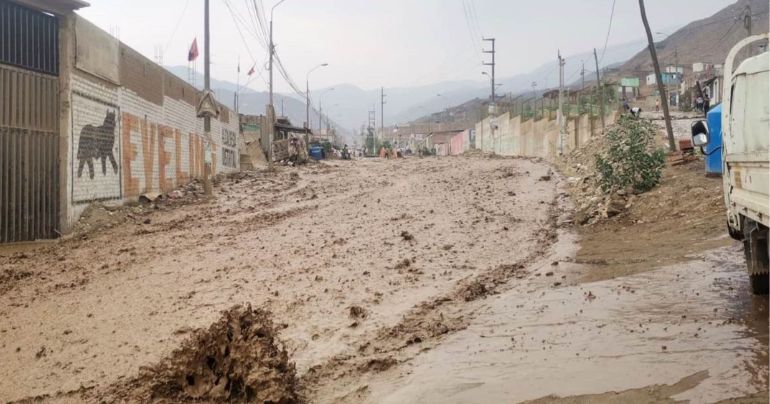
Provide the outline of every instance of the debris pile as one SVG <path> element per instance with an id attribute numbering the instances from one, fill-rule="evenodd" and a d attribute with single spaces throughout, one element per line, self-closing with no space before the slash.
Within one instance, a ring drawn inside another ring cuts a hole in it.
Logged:
<path id="1" fill-rule="evenodd" d="M 610 214 L 616 214 L 625 207 L 627 203 L 625 195 L 606 195 L 602 190 L 598 179 L 599 175 L 595 163 L 595 156 L 603 152 L 606 148 L 601 138 L 597 137 L 591 139 L 581 147 L 555 162 L 559 170 L 567 180 L 570 192 L 576 205 L 574 221 L 581 225 L 594 224 L 604 217 L 609 217 Z M 611 205 L 609 213 L 606 209 Z"/>
<path id="2" fill-rule="evenodd" d="M 295 403 L 300 401 L 297 392 L 297 380 L 294 364 L 289 362 L 287 350 L 278 345 L 275 328 L 268 312 L 250 307 L 235 306 L 223 313 L 222 317 L 207 330 L 198 330 L 168 357 L 153 367 L 142 369 L 138 377 L 116 388 L 109 399 L 119 401 L 142 402 L 158 401 L 181 402 L 220 402 L 229 401 L 263 403 Z"/>

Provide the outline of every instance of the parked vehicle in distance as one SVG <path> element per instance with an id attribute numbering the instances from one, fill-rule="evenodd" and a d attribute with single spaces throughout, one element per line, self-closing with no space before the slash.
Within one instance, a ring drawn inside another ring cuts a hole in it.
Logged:
<path id="1" fill-rule="evenodd" d="M 758 41 L 766 41 L 769 35 L 765 33 L 747 38 L 739 42 L 729 53 L 724 66 L 724 97 L 722 105 L 722 176 L 729 234 L 735 239 L 743 242 L 748 271 L 753 294 L 768 294 L 768 254 L 770 239 L 768 232 L 770 225 L 770 156 L 769 152 L 770 138 L 770 97 L 768 93 L 770 86 L 770 54 L 766 52 L 746 59 L 733 71 L 733 66 L 736 56 L 747 46 Z M 693 145 L 701 147 L 709 143 L 709 133 L 704 122 L 698 122 L 692 126 Z"/>

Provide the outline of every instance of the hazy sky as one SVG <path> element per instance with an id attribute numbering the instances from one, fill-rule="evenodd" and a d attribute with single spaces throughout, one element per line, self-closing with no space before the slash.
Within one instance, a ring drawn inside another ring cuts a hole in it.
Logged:
<path id="1" fill-rule="evenodd" d="M 481 63 L 487 55 L 482 55 L 480 35 L 497 37 L 497 72 L 501 77 L 529 71 L 556 56 L 557 48 L 567 55 L 603 47 L 608 29 L 613 0 L 287 0 L 275 9 L 274 37 L 278 52 L 294 81 L 303 89 L 307 70 L 320 63 L 327 62 L 329 66 L 314 72 L 311 78 L 311 89 L 342 83 L 350 83 L 363 88 L 410 86 L 448 80 L 484 80 Z M 203 0 L 90 0 L 91 6 L 78 12 L 108 32 L 118 32 L 121 40 L 153 60 L 157 48 L 163 48 L 164 65 L 186 65 L 187 50 L 196 36 L 203 54 Z M 266 78 L 267 53 L 254 36 L 255 27 L 247 11 L 253 0 L 212 0 L 212 74 L 217 78 L 235 82 L 237 59 L 241 59 L 241 83 L 247 80 L 246 73 L 254 62 Z M 735 1 L 731 0 L 647 0 L 645 4 L 653 31 L 679 26 L 711 15 Z M 619 44 L 644 37 L 637 0 L 617 0 L 608 44 Z M 266 90 L 266 83 L 255 74 L 249 86 L 256 90 Z M 276 91 L 288 91 L 288 87 L 280 76 L 276 75 Z M 268 21 L 270 9 L 278 0 L 263 0 Z M 235 21 L 228 9 L 228 3 L 239 17 Z M 248 45 L 244 44 L 238 31 L 239 25 Z M 202 56 L 197 69 L 202 72 Z"/>

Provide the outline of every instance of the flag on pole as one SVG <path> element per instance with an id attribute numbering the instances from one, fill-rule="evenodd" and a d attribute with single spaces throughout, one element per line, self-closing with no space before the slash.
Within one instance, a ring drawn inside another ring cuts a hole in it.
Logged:
<path id="1" fill-rule="evenodd" d="M 197 59 L 199 55 L 198 47 L 197 42 L 197 38 L 195 38 L 188 52 L 188 61 L 193 61 Z"/>
<path id="2" fill-rule="evenodd" d="M 249 71 L 247 75 L 250 76 L 254 74 L 255 73 L 255 69 L 256 65 L 254 65 Z"/>

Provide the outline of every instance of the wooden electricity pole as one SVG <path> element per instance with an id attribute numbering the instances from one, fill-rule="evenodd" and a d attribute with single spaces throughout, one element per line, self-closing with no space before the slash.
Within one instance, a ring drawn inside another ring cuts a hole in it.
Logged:
<path id="1" fill-rule="evenodd" d="M 605 128 L 605 118 L 604 99 L 604 95 L 602 90 L 602 86 L 600 76 L 600 72 L 598 59 L 597 52 L 596 48 L 594 48 L 594 54 L 596 70 L 597 82 L 597 99 L 600 105 L 600 112 L 602 128 L 602 132 Z"/>
<path id="2" fill-rule="evenodd" d="M 648 41 L 648 45 L 656 76 L 657 87 L 660 94 L 661 102 L 663 109 L 665 123 L 669 144 L 670 151 L 676 151 L 676 147 L 669 112 L 667 96 L 662 78 L 661 72 L 650 27 L 648 22 L 644 5 L 644 0 L 639 0 L 639 4 L 642 20 L 645 28 Z"/>

